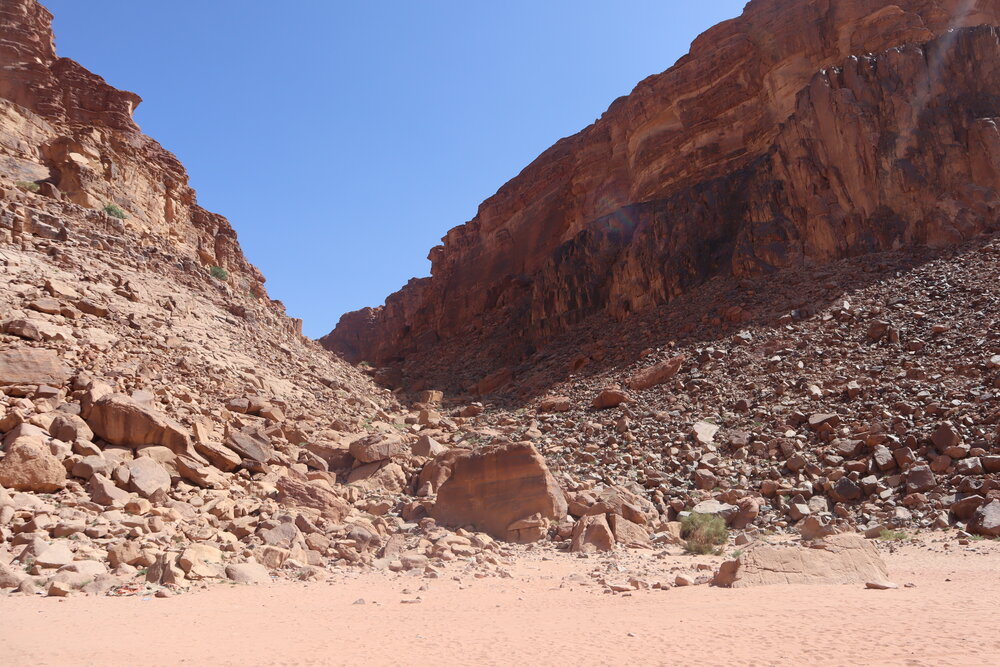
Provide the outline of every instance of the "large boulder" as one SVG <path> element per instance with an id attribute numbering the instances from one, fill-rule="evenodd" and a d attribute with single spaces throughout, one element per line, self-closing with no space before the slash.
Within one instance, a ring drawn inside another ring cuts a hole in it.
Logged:
<path id="1" fill-rule="evenodd" d="M 635 374 L 628 379 L 627 384 L 632 390 L 644 390 L 663 383 L 669 380 L 675 376 L 681 367 L 686 358 L 682 355 L 680 355 L 656 364 Z"/>
<path id="2" fill-rule="evenodd" d="M 139 457 L 126 464 L 129 474 L 129 483 L 131 490 L 143 497 L 156 501 L 161 501 L 165 499 L 171 485 L 171 476 L 162 465 L 151 457 Z"/>
<path id="3" fill-rule="evenodd" d="M 233 564 L 225 566 L 225 573 L 228 578 L 238 584 L 271 584 L 272 580 L 266 567 L 256 562 Z"/>
<path id="4" fill-rule="evenodd" d="M 189 445 L 189 437 L 187 431 L 178 423 L 165 417 L 149 405 L 140 403 L 126 395 L 114 393 L 106 395 L 94 401 L 90 408 L 86 421 L 95 434 L 112 444 L 121 446 L 134 447 L 153 444 L 167 447 L 178 454 L 186 452 Z"/>
<path id="5" fill-rule="evenodd" d="M 21 438 L 13 443 L 0 463 L 0 486 L 19 491 L 29 491 L 39 493 L 51 493 L 64 488 L 67 482 L 67 472 L 60 460 L 51 454 L 47 446 L 35 439 Z"/>
<path id="6" fill-rule="evenodd" d="M 362 463 L 372 463 L 389 459 L 396 456 L 409 453 L 410 447 L 408 440 L 400 434 L 374 434 L 351 442 L 349 448 L 350 454 L 358 461 Z"/>
<path id="7" fill-rule="evenodd" d="M 993 500 L 993 501 L 978 508 L 969 523 L 969 528 L 970 532 L 989 537 L 1000 537 L 1000 500 Z"/>
<path id="8" fill-rule="evenodd" d="M 71 443 L 77 440 L 91 441 L 95 435 L 92 430 L 81 417 L 73 414 L 63 413 L 57 413 L 51 423 L 48 430 L 53 437 L 63 441 Z"/>
<path id="9" fill-rule="evenodd" d="M 294 474 L 278 478 L 276 485 L 278 492 L 278 499 L 282 504 L 312 509 L 318 511 L 322 516 L 331 521 L 338 522 L 342 521 L 351 511 L 351 505 L 322 483 L 308 481 Z"/>
<path id="10" fill-rule="evenodd" d="M 365 492 L 374 493 L 382 492 L 392 494 L 401 492 L 407 488 L 407 477 L 401 466 L 393 461 L 378 461 L 373 463 L 365 464 L 353 469 L 348 476 L 347 483 Z"/>
<path id="11" fill-rule="evenodd" d="M 611 551 L 615 544 L 615 538 L 605 514 L 583 516 L 574 524 L 572 536 L 571 551 L 581 553 L 590 553 Z"/>
<path id="12" fill-rule="evenodd" d="M 254 430 L 244 432 L 231 428 L 227 425 L 225 437 L 225 445 L 244 459 L 262 464 L 266 464 L 273 459 L 275 454 L 269 438 L 262 432 Z"/>
<path id="13" fill-rule="evenodd" d="M 713 583 L 718 586 L 737 588 L 763 585 L 786 584 L 850 584 L 887 581 L 889 571 L 872 542 L 854 534 L 840 534 L 827 537 L 821 542 L 813 543 L 812 548 L 800 546 L 778 547 L 759 542 L 749 545 L 737 559 L 724 562 L 715 576 Z"/>
<path id="14" fill-rule="evenodd" d="M 607 515 L 609 525 L 614 536 L 614 541 L 621 546 L 631 548 L 651 548 L 652 544 L 647 530 L 642 526 L 616 514 Z"/>
<path id="15" fill-rule="evenodd" d="M 51 350 L 31 348 L 14 348 L 0 351 L 0 385 L 16 385 L 20 384 L 61 386 L 67 381 L 71 372 L 69 368 L 59 357 L 57 353 Z"/>
<path id="16" fill-rule="evenodd" d="M 498 538 L 510 541 L 521 539 L 522 531 L 512 527 L 520 521 L 538 515 L 543 519 L 559 520 L 567 515 L 567 505 L 563 493 L 548 470 L 543 458 L 530 443 L 496 445 L 458 455 L 451 460 L 451 473 L 439 488 L 436 502 L 432 510 L 432 516 L 441 523 L 458 526 L 471 525 Z"/>
<path id="17" fill-rule="evenodd" d="M 631 402 L 628 395 L 620 389 L 615 387 L 604 388 L 592 402 L 592 408 L 599 410 L 609 409 L 617 407 L 622 404 Z"/>

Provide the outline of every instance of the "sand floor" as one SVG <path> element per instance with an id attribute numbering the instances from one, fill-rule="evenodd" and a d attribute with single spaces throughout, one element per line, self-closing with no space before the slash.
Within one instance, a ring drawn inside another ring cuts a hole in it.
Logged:
<path id="1" fill-rule="evenodd" d="M 569 557 L 521 559 L 511 567 L 512 578 L 446 574 L 434 581 L 406 574 L 366 573 L 322 583 L 278 583 L 263 587 L 216 586 L 166 599 L 72 597 L 64 599 L 13 596 L 0 599 L 0 664 L 10 665 L 498 665 L 1000 665 L 1000 543 L 980 542 L 962 547 L 952 542 L 907 546 L 885 556 L 894 582 L 916 586 L 885 591 L 865 590 L 863 586 L 788 586 L 730 590 L 701 586 L 611 594 L 589 582 L 588 571 L 613 565 L 613 561 L 583 561 Z"/>

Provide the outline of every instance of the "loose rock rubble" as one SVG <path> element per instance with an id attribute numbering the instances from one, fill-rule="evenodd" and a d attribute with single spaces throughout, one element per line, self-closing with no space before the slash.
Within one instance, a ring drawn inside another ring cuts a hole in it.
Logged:
<path id="1" fill-rule="evenodd" d="M 428 378 L 410 393 L 380 387 L 399 384 L 400 368 L 355 368 L 304 337 L 242 255 L 229 223 L 198 208 L 180 164 L 131 123 L 136 99 L 50 52 L 49 15 L 33 0 L 10 0 L 0 12 L 0 49 L 23 67 L 0 70 L 0 92 L 13 90 L 0 106 L 0 441 L 0 591 L 15 594 L 167 595 L 213 582 L 267 584 L 278 578 L 316 582 L 364 567 L 409 577 L 506 577 L 515 559 L 567 558 L 581 569 L 564 583 L 618 593 L 706 584 L 733 585 L 770 582 L 776 567 L 787 582 L 834 565 L 846 580 L 890 586 L 868 539 L 945 528 L 965 542 L 1000 536 L 1000 325 L 1000 240 L 986 234 L 960 247 L 908 249 L 783 270 L 761 279 L 718 278 L 657 308 L 615 322 L 605 313 L 580 319 L 517 366 L 486 372 L 474 359 L 449 369 L 422 359 Z M 674 564 L 685 548 L 683 521 L 692 514 L 719 516 L 733 535 L 711 555 Z M 478 380 L 465 388 L 426 388 L 451 373 Z M 794 536 L 822 549 L 782 551 Z M 864 553 L 867 560 L 828 561 L 836 553 Z M 58 94 L 72 83 L 80 97 Z"/>

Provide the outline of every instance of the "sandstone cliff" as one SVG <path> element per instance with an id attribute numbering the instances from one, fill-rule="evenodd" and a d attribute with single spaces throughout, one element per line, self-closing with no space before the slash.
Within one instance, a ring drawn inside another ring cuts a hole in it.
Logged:
<path id="1" fill-rule="evenodd" d="M 446 361 L 455 385 L 468 388 L 498 368 L 516 365 L 557 334 L 597 313 L 620 319 L 668 301 L 717 275 L 756 276 L 777 269 L 908 245 L 952 243 L 995 227 L 998 201 L 998 82 L 1000 5 L 987 1 L 902 0 L 892 4 L 870 0 L 788 2 L 753 0 L 742 16 L 705 32 L 674 67 L 639 84 L 632 94 L 615 102 L 598 121 L 575 136 L 559 141 L 485 203 L 471 222 L 454 229 L 431 251 L 432 277 L 412 281 L 380 307 L 347 314 L 322 343 L 352 359 L 391 365 L 405 359 L 404 373 L 411 382 Z M 481 340 L 483 353 L 447 358 L 452 341 Z M 504 383 L 510 372 L 477 385 L 481 391 Z"/>
<path id="2" fill-rule="evenodd" d="M 131 116 L 142 99 L 134 93 L 119 91 L 72 60 L 57 57 L 51 25 L 52 15 L 35 0 L 3 0 L 0 13 L 0 174 L 12 180 L 50 184 L 59 199 L 96 210 L 112 204 L 125 211 L 128 227 L 147 237 L 164 239 L 181 248 L 201 265 L 224 267 L 241 287 L 265 297 L 263 275 L 245 260 L 229 221 L 198 206 L 185 170 L 177 158 L 141 132 Z"/>

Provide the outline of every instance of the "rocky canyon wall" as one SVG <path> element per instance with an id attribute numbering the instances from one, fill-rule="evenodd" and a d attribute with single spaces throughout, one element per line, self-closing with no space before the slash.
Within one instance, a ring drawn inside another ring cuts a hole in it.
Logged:
<path id="1" fill-rule="evenodd" d="M 131 116 L 142 99 L 135 93 L 120 91 L 72 60 L 56 56 L 51 14 L 35 0 L 4 0 L 0 5 L 0 174 L 14 180 L 50 185 L 47 191 L 64 200 L 96 210 L 113 203 L 125 212 L 127 226 L 154 239 L 165 240 L 202 265 L 223 267 L 232 275 L 233 283 L 261 297 L 265 296 L 263 275 L 244 258 L 234 231 L 226 219 L 199 207 L 183 166 L 172 154 L 141 132 Z"/>
<path id="2" fill-rule="evenodd" d="M 432 277 L 412 281 L 380 307 L 347 314 L 322 344 L 352 359 L 391 365 L 407 358 L 415 377 L 414 360 L 434 350 L 439 361 L 455 337 L 481 336 L 505 342 L 479 365 L 483 375 L 521 360 L 554 335 L 597 312 L 621 318 L 665 302 L 717 275 L 756 275 L 791 265 L 818 262 L 911 244 L 946 244 L 996 228 L 998 200 L 1000 44 L 1000 2 L 905 0 L 890 4 L 866 0 L 753 0 L 739 18 L 720 24 L 695 40 L 689 54 L 664 73 L 646 79 L 583 132 L 558 142 L 482 205 L 474 220 L 453 229 L 431 253 Z"/>

